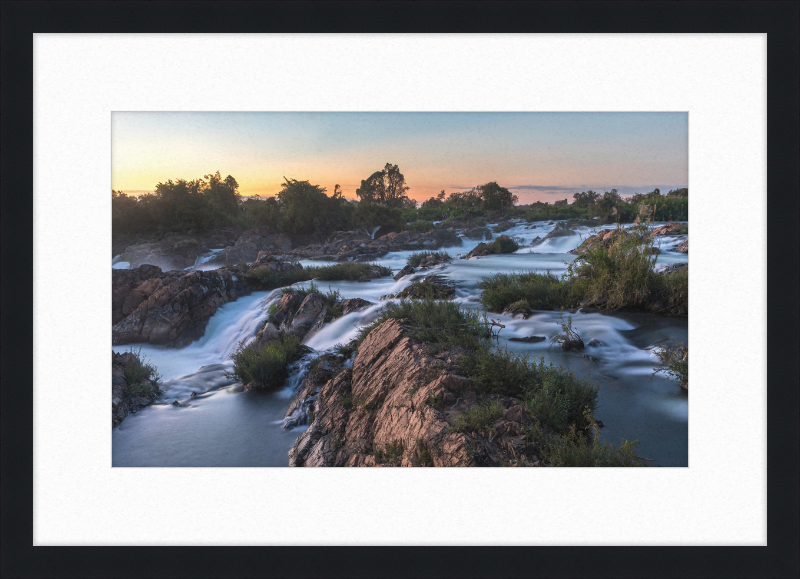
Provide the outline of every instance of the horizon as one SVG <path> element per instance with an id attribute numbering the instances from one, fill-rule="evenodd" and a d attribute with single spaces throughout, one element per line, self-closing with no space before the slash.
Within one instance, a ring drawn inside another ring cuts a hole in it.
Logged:
<path id="1" fill-rule="evenodd" d="M 573 193 L 591 190 L 601 193 L 615 188 L 624 197 L 658 188 L 663 192 L 688 186 L 688 113 L 229 113 L 113 112 L 112 117 L 112 188 L 136 196 L 153 192 L 158 182 L 195 179 L 216 171 L 236 178 L 242 196 L 272 197 L 280 191 L 284 176 L 321 185 L 330 195 L 339 183 L 346 198 L 353 200 L 360 182 L 389 162 L 398 165 L 410 188 L 408 196 L 419 203 L 439 193 L 466 190 L 494 180 L 518 196 L 518 205 L 567 199 L 571 203 Z"/>

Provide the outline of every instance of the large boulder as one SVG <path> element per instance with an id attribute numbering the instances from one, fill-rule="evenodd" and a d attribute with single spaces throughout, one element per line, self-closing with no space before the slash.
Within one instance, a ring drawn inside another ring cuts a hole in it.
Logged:
<path id="1" fill-rule="evenodd" d="M 682 253 L 688 254 L 688 238 L 679 245 L 676 247 L 675 251 Z"/>
<path id="2" fill-rule="evenodd" d="M 149 265 L 143 265 L 133 269 L 112 269 L 112 324 L 116 324 L 135 310 L 152 292 L 146 293 L 145 289 L 138 289 L 141 284 L 148 280 L 157 280 L 170 276 L 162 271 L 160 267 Z"/>
<path id="3" fill-rule="evenodd" d="M 183 346 L 202 336 L 209 318 L 214 314 L 219 306 L 249 292 L 249 288 L 244 280 L 223 269 L 214 271 L 172 272 L 166 275 L 157 275 L 140 283 L 129 295 L 125 302 L 142 299 L 131 313 L 114 324 L 111 332 L 114 345 L 138 342 Z M 125 312 L 126 306 L 124 301 L 121 310 Z"/>
<path id="4" fill-rule="evenodd" d="M 274 325 L 280 327 L 282 324 L 290 322 L 292 317 L 295 313 L 304 299 L 305 295 L 301 292 L 295 290 L 285 291 L 276 305 L 276 310 L 271 320 Z"/>
<path id="5" fill-rule="evenodd" d="M 129 384 L 126 375 L 126 366 L 143 362 L 133 352 L 119 353 L 112 352 L 112 427 L 118 426 L 129 413 L 135 413 L 142 408 L 151 404 L 156 398 L 160 392 L 157 381 L 150 378 L 144 378 L 137 384 Z"/>
<path id="6" fill-rule="evenodd" d="M 235 244 L 226 248 L 217 254 L 212 261 L 216 263 L 237 263 L 244 261 L 249 263 L 258 259 L 265 252 L 270 255 L 283 255 L 291 250 L 292 244 L 291 238 L 286 233 L 272 233 L 258 229 L 245 231 L 237 240 Z"/>
<path id="7" fill-rule="evenodd" d="M 659 227 L 650 232 L 650 237 L 654 238 L 658 236 L 673 235 L 680 235 L 682 225 L 679 223 L 672 222 Z"/>
<path id="8" fill-rule="evenodd" d="M 407 265 L 401 269 L 393 278 L 397 281 L 403 277 L 413 274 L 416 271 L 414 267 L 410 265 Z"/>
<path id="9" fill-rule="evenodd" d="M 305 337 L 318 321 L 322 324 L 325 318 L 326 309 L 323 295 L 317 292 L 312 292 L 305 296 L 291 322 L 290 329 L 299 336 Z"/>
<path id="10" fill-rule="evenodd" d="M 289 466 L 475 466 L 493 464 L 538 465 L 540 460 L 533 445 L 527 445 L 523 438 L 524 426 L 532 422 L 520 400 L 497 395 L 491 397 L 503 406 L 505 412 L 487 428 L 477 432 L 453 432 L 451 428 L 456 416 L 481 402 L 467 380 L 455 372 L 459 353 L 442 351 L 434 357 L 426 345 L 406 335 L 403 320 L 390 319 L 373 330 L 361 344 L 351 369 L 343 369 L 321 386 L 304 389 L 303 401 L 310 401 L 308 414 L 314 416 L 311 424 L 297 439 L 289 454 Z"/>

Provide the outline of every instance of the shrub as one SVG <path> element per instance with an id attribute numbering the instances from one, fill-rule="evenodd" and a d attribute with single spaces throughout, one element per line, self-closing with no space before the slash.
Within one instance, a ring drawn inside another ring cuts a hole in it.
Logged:
<path id="1" fill-rule="evenodd" d="M 377 463 L 384 464 L 388 464 L 392 466 L 400 466 L 404 449 L 402 441 L 398 440 L 385 446 L 385 450 L 375 448 L 372 453 Z"/>
<path id="2" fill-rule="evenodd" d="M 417 268 L 421 262 L 423 257 L 427 257 L 429 264 L 432 260 L 437 263 L 449 261 L 453 258 L 445 251 L 424 251 L 420 252 L 413 252 L 406 260 L 407 264 Z"/>
<path id="3" fill-rule="evenodd" d="M 411 230 L 422 232 L 425 233 L 435 228 L 434 224 L 430 221 L 417 220 L 413 222 L 406 225 L 406 229 Z"/>
<path id="4" fill-rule="evenodd" d="M 512 253 L 518 250 L 520 246 L 519 243 L 510 237 L 503 234 L 490 243 L 480 243 L 470 252 L 474 255 L 479 254 L 486 250 L 494 254 Z"/>
<path id="5" fill-rule="evenodd" d="M 562 349 L 566 351 L 583 349 L 585 345 L 579 334 L 572 328 L 572 317 L 571 315 L 564 321 L 562 312 L 560 320 L 558 323 L 561 328 L 561 332 L 557 330 L 550 334 L 550 340 L 551 344 L 557 344 L 561 345 Z"/>
<path id="6" fill-rule="evenodd" d="M 536 442 L 546 463 L 554 467 L 639 467 L 646 466 L 644 460 L 635 454 L 639 441 L 628 442 L 624 439 L 618 449 L 611 443 L 603 440 L 596 425 L 593 422 L 594 436 L 590 437 L 575 428 L 572 424 L 565 434 L 561 436 L 553 435 L 547 433 L 537 425 L 528 432 L 527 439 Z"/>
<path id="7" fill-rule="evenodd" d="M 688 389 L 688 347 L 678 343 L 677 347 L 673 348 L 669 348 L 665 346 L 659 346 L 654 351 L 662 365 L 658 367 L 654 368 L 653 376 L 658 373 L 663 373 L 679 383 L 682 388 Z"/>
<path id="8" fill-rule="evenodd" d="M 127 384 L 131 387 L 137 384 L 141 385 L 147 381 L 151 381 L 157 385 L 161 378 L 161 376 L 154 365 L 147 362 L 146 356 L 141 355 L 141 346 L 138 351 L 134 351 L 132 347 L 128 353 L 132 355 L 125 364 L 124 374 Z"/>
<path id="9" fill-rule="evenodd" d="M 395 297 L 399 298 L 418 299 L 430 300 L 439 299 L 452 299 L 453 295 L 451 291 L 447 291 L 443 285 L 424 281 L 412 283 L 401 291 L 397 293 Z"/>
<path id="10" fill-rule="evenodd" d="M 485 401 L 463 412 L 455 417 L 452 426 L 447 430 L 450 432 L 472 432 L 487 428 L 499 418 L 503 415 L 504 409 L 503 405 L 498 401 Z"/>
<path id="11" fill-rule="evenodd" d="M 427 444 L 423 439 L 419 439 L 415 448 L 415 456 L 418 466 L 427 467 L 433 467 L 434 464 L 432 456 Z"/>
<path id="12" fill-rule="evenodd" d="M 381 265 L 363 262 L 343 262 L 338 264 L 323 266 L 311 266 L 300 269 L 294 269 L 280 272 L 271 270 L 267 267 L 261 267 L 250 271 L 244 276 L 250 281 L 259 284 L 265 289 L 287 286 L 300 282 L 316 279 L 327 281 L 345 280 L 352 281 L 364 281 L 369 279 L 369 272 L 374 269 L 378 270 L 381 276 L 391 275 L 391 269 Z"/>
<path id="13" fill-rule="evenodd" d="M 481 290 L 481 304 L 491 311 L 505 311 L 510 304 L 525 300 L 531 309 L 552 309 L 571 305 L 575 301 L 571 296 L 570 287 L 566 284 L 561 283 L 558 277 L 548 272 L 544 274 L 532 272 L 506 274 L 500 273 L 482 277 L 478 282 L 478 286 Z"/>
<path id="14" fill-rule="evenodd" d="M 244 340 L 239 343 L 233 355 L 234 371 L 226 374 L 227 377 L 233 378 L 244 384 L 249 384 L 258 389 L 276 389 L 282 386 L 287 376 L 287 365 L 299 358 L 304 349 L 299 337 L 293 334 L 281 334 L 278 338 L 263 346 L 259 346 L 255 344 L 247 345 Z"/>

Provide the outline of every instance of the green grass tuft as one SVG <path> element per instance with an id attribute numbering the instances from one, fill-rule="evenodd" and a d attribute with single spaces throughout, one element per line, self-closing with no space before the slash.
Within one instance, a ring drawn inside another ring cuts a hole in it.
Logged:
<path id="1" fill-rule="evenodd" d="M 234 368 L 233 372 L 225 374 L 244 384 L 250 384 L 253 388 L 265 390 L 274 390 L 282 386 L 287 376 L 287 365 L 298 359 L 304 350 L 299 337 L 293 334 L 281 334 L 277 339 L 263 346 L 247 345 L 244 340 L 239 343 L 233 355 Z"/>
<path id="2" fill-rule="evenodd" d="M 450 432 L 463 432 L 467 433 L 481 430 L 487 428 L 503 415 L 504 409 L 503 405 L 498 401 L 485 401 L 463 412 L 455 417 L 452 426 L 447 430 Z"/>

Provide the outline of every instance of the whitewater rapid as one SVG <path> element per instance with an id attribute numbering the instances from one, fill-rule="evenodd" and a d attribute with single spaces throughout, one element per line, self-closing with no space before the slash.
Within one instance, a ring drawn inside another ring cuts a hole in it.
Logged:
<path id="1" fill-rule="evenodd" d="M 140 344 L 124 347 L 144 354 L 163 375 L 163 393 L 153 405 L 131 415 L 112 431 L 112 465 L 117 466 L 287 466 L 289 449 L 305 426 L 286 431 L 281 426 L 292 395 L 299 387 L 313 357 L 355 337 L 359 327 L 373 321 L 382 306 L 381 295 L 394 294 L 425 275 L 438 274 L 456 283 L 456 301 L 469 308 L 480 308 L 477 284 L 481 276 L 499 272 L 548 271 L 560 276 L 577 256 L 566 253 L 602 227 L 578 228 L 576 235 L 554 238 L 530 247 L 533 238 L 543 237 L 555 226 L 543 222 L 518 224 L 504 233 L 524 244 L 516 253 L 453 261 L 396 281 L 389 276 L 364 283 L 344 281 L 318 282 L 321 291 L 338 290 L 344 298 L 363 298 L 374 305 L 335 320 L 306 342 L 315 351 L 295 364 L 283 388 L 273 393 L 242 392 L 241 386 L 225 375 L 232 369 L 231 355 L 239 342 L 250 340 L 267 317 L 269 306 L 280 298 L 281 290 L 254 293 L 222 306 L 209 321 L 204 337 L 181 349 Z M 687 319 L 638 314 L 577 313 L 573 314 L 573 326 L 586 343 L 596 339 L 601 345 L 566 354 L 546 341 L 535 343 L 509 341 L 511 337 L 548 336 L 557 328 L 560 312 L 537 312 L 526 320 L 497 314 L 489 315 L 507 326 L 500 332 L 497 347 L 560 364 L 600 385 L 597 418 L 606 424 L 602 431 L 604 438 L 618 445 L 621 439 L 640 440 L 639 454 L 662 466 L 688 466 L 688 397 L 676 383 L 652 372 L 657 360 L 652 347 L 670 341 L 688 343 Z M 658 238 L 661 251 L 656 264 L 687 262 L 687 255 L 673 251 L 686 236 Z M 375 261 L 398 272 L 412 251 L 393 252 Z M 468 253 L 478 242 L 464 239 L 463 247 L 446 249 L 453 256 Z M 304 266 L 323 262 L 303 260 Z M 198 258 L 198 269 L 207 264 Z M 178 400 L 183 406 L 172 406 Z"/>

